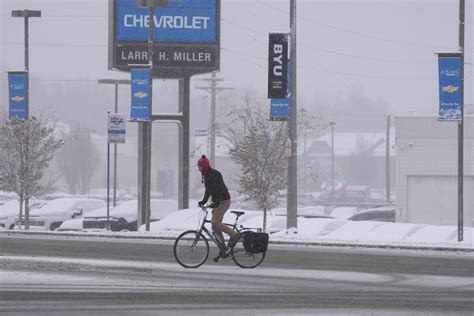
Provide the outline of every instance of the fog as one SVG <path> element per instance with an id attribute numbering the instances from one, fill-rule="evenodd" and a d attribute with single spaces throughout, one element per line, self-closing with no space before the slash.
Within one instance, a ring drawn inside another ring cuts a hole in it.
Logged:
<path id="1" fill-rule="evenodd" d="M 315 115 L 324 114 L 326 118 L 338 122 L 337 130 L 347 132 L 384 132 L 386 114 L 438 114 L 438 77 L 436 52 L 458 52 L 458 28 L 459 2 L 454 0 L 372 1 L 341 1 L 299 0 L 297 4 L 298 88 L 298 107 L 303 107 Z M 23 19 L 11 18 L 11 10 L 20 9 L 42 10 L 42 18 L 30 18 L 30 112 L 35 113 L 45 111 L 53 113 L 58 120 L 66 122 L 77 122 L 100 134 L 106 134 L 106 109 L 113 109 L 114 98 L 113 86 L 98 85 L 97 80 L 103 78 L 129 79 L 129 74 L 107 70 L 108 44 L 108 0 L 67 1 L 53 0 L 1 0 L 0 5 L 0 71 L 0 108 L 5 113 L 8 109 L 6 71 L 24 69 Z M 220 85 L 234 89 L 218 95 L 218 119 L 225 116 L 226 109 L 238 105 L 243 95 L 251 91 L 262 104 L 266 104 L 268 37 L 269 32 L 289 32 L 289 0 L 221 0 L 221 59 L 218 77 L 225 80 Z M 154 164 L 164 168 L 176 170 L 177 130 L 174 124 L 154 123 Z M 197 129 L 207 129 L 209 120 L 209 95 L 204 91 L 195 88 L 205 84 L 201 79 L 210 75 L 194 76 L 191 82 L 191 137 Z M 473 107 L 472 86 L 474 0 L 466 0 L 465 102 L 467 112 Z M 172 113 L 177 111 L 177 82 L 173 80 L 154 80 L 154 113 Z M 119 111 L 128 115 L 130 108 L 130 92 L 128 86 L 121 86 L 119 96 Z M 137 135 L 132 122 L 128 127 L 127 135 Z M 96 179 L 95 186 L 101 187 L 104 180 Z M 131 153 L 137 147 L 131 139 Z M 134 162 L 129 171 L 133 174 L 136 167 Z M 128 187 L 137 180 L 130 177 Z M 100 172 L 98 178 L 104 179 Z"/>

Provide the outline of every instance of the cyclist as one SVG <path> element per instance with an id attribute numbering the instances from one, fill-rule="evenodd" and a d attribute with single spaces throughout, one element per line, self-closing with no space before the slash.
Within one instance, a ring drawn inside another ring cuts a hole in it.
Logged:
<path id="1" fill-rule="evenodd" d="M 217 170 L 210 167 L 209 161 L 205 155 L 202 155 L 197 164 L 202 176 L 202 181 L 205 185 L 205 193 L 203 199 L 197 203 L 201 207 L 208 201 L 209 197 L 212 197 L 212 203 L 208 206 L 213 209 L 212 214 L 211 223 L 214 234 L 222 246 L 219 255 L 216 259 L 220 257 L 224 257 L 226 252 L 224 238 L 222 232 L 223 232 L 230 236 L 229 245 L 230 246 L 234 245 L 239 238 L 239 234 L 226 225 L 222 223 L 224 215 L 229 208 L 231 203 L 230 195 L 224 181 L 221 173 Z"/>

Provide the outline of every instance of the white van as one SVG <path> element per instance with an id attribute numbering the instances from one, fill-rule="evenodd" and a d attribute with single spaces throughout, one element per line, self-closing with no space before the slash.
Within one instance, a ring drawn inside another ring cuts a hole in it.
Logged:
<path id="1" fill-rule="evenodd" d="M 38 209 L 34 209 L 30 211 L 29 222 L 29 226 L 31 230 L 54 230 L 60 226 L 64 221 L 73 218 L 80 218 L 83 214 L 106 206 L 105 201 L 99 199 L 77 198 L 60 198 L 48 202 L 42 207 Z M 16 217 L 16 223 L 18 226 L 19 222 L 18 217 Z M 24 218 L 21 223 L 24 227 Z"/>

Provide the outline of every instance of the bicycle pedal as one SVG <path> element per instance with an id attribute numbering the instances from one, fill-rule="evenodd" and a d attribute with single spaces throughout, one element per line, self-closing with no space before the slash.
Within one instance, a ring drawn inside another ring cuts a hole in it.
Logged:
<path id="1" fill-rule="evenodd" d="M 216 263 L 220 261 L 221 257 L 219 254 L 218 256 L 217 256 L 213 258 L 214 262 L 216 262 Z"/>

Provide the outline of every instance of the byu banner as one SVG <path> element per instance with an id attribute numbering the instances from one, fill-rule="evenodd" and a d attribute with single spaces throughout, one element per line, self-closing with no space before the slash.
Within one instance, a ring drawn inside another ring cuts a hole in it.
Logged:
<path id="1" fill-rule="evenodd" d="M 130 120 L 150 120 L 150 109 L 149 105 L 151 100 L 150 82 L 151 78 L 151 74 L 150 69 L 144 68 L 135 68 L 131 70 L 131 113 Z"/>
<path id="2" fill-rule="evenodd" d="M 287 84 L 288 86 L 287 77 L 288 53 L 288 34 L 280 33 L 269 33 L 269 44 L 268 67 L 268 98 L 287 98 Z"/>
<path id="3" fill-rule="evenodd" d="M 28 83 L 28 72 L 8 72 L 9 99 L 9 118 L 28 119 L 28 99 L 27 95 Z"/>
<path id="4" fill-rule="evenodd" d="M 448 119 L 453 120 L 461 119 L 462 111 L 462 93 L 461 62 L 461 54 L 457 53 L 450 54 L 438 54 L 439 78 L 439 97 L 440 95 L 439 119 Z"/>
<path id="5" fill-rule="evenodd" d="M 175 42 L 216 43 L 217 39 L 216 24 L 216 0 L 181 0 L 179 1 L 169 1 L 168 6 L 156 8 L 154 12 L 154 41 Z M 116 39 L 120 41 L 146 41 L 148 38 L 148 33 L 149 17 L 147 8 L 140 8 L 136 6 L 136 0 L 116 0 Z"/>

